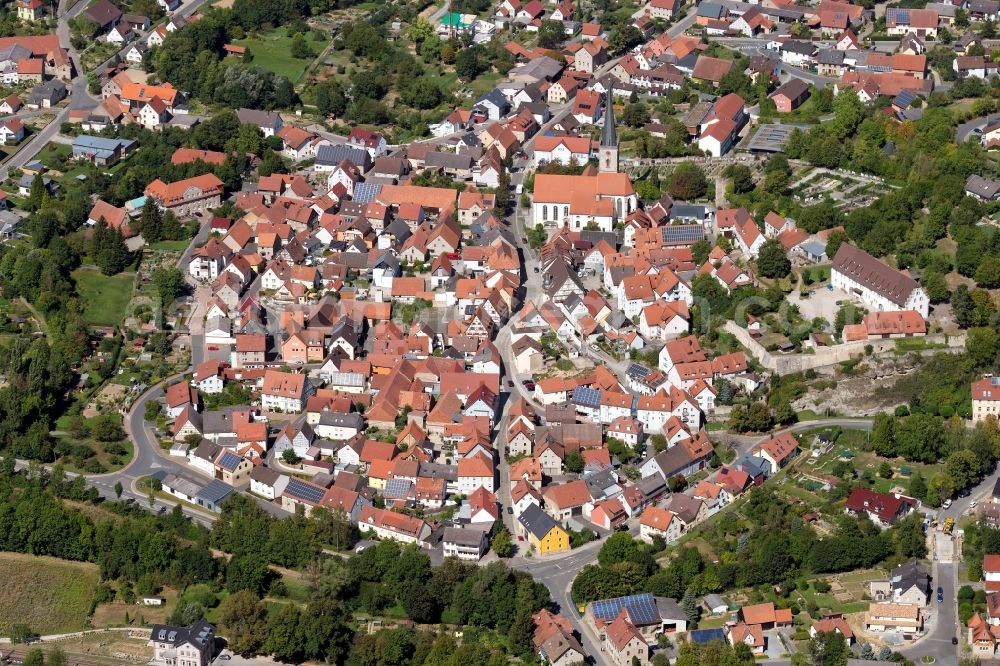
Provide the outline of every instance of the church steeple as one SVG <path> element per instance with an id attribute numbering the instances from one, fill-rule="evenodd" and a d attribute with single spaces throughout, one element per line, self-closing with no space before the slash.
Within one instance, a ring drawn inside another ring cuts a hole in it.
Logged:
<path id="1" fill-rule="evenodd" d="M 609 88 L 606 94 L 603 124 L 599 154 L 599 170 L 603 172 L 617 172 L 619 167 L 618 158 L 618 142 L 613 111 L 613 88 Z"/>

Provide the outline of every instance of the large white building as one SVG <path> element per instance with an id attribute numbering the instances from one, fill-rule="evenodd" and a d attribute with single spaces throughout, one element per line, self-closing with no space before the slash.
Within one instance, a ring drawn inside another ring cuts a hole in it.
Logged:
<path id="1" fill-rule="evenodd" d="M 833 287 L 849 293 L 871 309 L 884 312 L 889 311 L 914 310 L 926 319 L 929 313 L 929 299 L 923 288 L 909 275 L 892 268 L 856 247 L 845 242 L 840 247 L 832 263 L 831 283 Z"/>
<path id="2" fill-rule="evenodd" d="M 210 662 L 214 656 L 215 644 L 215 627 L 203 621 L 199 621 L 187 627 L 153 624 L 148 645 L 153 648 L 153 658 L 148 662 L 154 666 L 204 666 Z"/>

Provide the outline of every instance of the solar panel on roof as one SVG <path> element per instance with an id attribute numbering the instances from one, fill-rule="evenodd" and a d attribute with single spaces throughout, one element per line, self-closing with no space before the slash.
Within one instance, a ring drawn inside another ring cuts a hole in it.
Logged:
<path id="1" fill-rule="evenodd" d="M 889 8 L 887 11 L 887 20 L 891 20 L 893 19 L 898 23 L 909 23 L 910 19 L 909 9 L 903 8 Z"/>
<path id="2" fill-rule="evenodd" d="M 600 390 L 589 387 L 575 387 L 572 397 L 572 402 L 588 405 L 599 405 L 601 393 Z"/>
<path id="3" fill-rule="evenodd" d="M 304 482 L 294 477 L 290 477 L 286 488 L 286 492 L 294 497 L 317 504 L 321 501 L 325 493 L 323 488 Z"/>
<path id="4" fill-rule="evenodd" d="M 725 634 L 721 628 L 716 628 L 712 629 L 705 629 L 693 630 L 689 632 L 690 639 L 695 643 L 702 644 L 710 642 L 714 640 L 725 640 Z"/>
<path id="5" fill-rule="evenodd" d="M 641 380 L 650 374 L 651 370 L 641 365 L 633 363 L 630 366 L 627 371 L 628 376 Z"/>
<path id="6" fill-rule="evenodd" d="M 610 621 L 617 617 L 622 608 L 626 608 L 629 615 L 634 624 L 639 624 L 643 625 L 656 623 L 660 619 L 653 595 L 649 593 L 642 594 L 597 601 L 593 602 L 593 611 L 596 618 Z"/>
<path id="7" fill-rule="evenodd" d="M 700 225 L 690 224 L 685 225 L 675 225 L 662 227 L 662 237 L 664 242 L 671 243 L 693 243 L 704 238 L 704 229 Z"/>
<path id="8" fill-rule="evenodd" d="M 234 488 L 218 479 L 214 479 L 207 484 L 197 493 L 196 498 L 209 502 L 213 504 L 217 504 L 226 498 L 233 492 Z"/>
<path id="9" fill-rule="evenodd" d="M 371 183 L 366 182 L 355 184 L 352 197 L 352 200 L 358 203 L 366 204 L 376 198 L 380 192 L 382 187 L 381 183 Z"/>
<path id="10" fill-rule="evenodd" d="M 391 479 L 387 481 L 384 489 L 383 496 L 387 498 L 404 498 L 408 496 L 411 485 L 410 481 L 406 479 Z"/>
<path id="11" fill-rule="evenodd" d="M 233 452 L 228 452 L 227 450 L 219 460 L 220 465 L 228 469 L 235 469 L 239 465 L 241 458 Z"/>

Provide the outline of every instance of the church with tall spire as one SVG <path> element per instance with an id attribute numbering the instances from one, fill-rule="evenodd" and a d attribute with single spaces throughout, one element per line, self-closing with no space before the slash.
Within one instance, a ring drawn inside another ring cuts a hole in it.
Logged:
<path id="1" fill-rule="evenodd" d="M 613 89 L 609 88 L 606 94 L 602 133 L 599 151 L 599 171 L 617 173 L 619 169 L 618 142 L 613 111 Z"/>

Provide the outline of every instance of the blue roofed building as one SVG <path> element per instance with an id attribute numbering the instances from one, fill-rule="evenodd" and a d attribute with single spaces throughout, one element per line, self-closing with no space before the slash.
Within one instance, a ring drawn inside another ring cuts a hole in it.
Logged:
<path id="1" fill-rule="evenodd" d="M 195 498 L 195 502 L 200 506 L 214 512 L 221 512 L 223 503 L 236 491 L 234 487 L 218 479 L 213 479 L 196 493 Z"/>
<path id="2" fill-rule="evenodd" d="M 114 164 L 131 153 L 136 147 L 136 141 L 126 139 L 110 138 L 87 135 L 80 135 L 74 138 L 72 145 L 73 158 L 88 161 L 96 165 L 109 166 Z"/>

